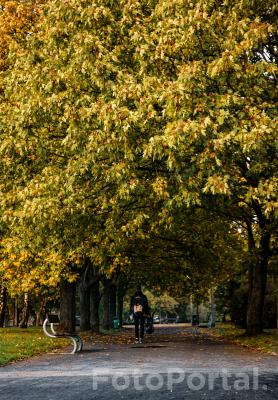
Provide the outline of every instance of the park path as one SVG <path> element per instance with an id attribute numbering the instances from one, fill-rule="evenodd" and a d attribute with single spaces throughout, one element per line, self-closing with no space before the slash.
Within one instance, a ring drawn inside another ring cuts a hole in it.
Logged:
<path id="1" fill-rule="evenodd" d="M 127 330 L 122 334 L 128 344 L 110 343 L 87 343 L 83 352 L 75 355 L 56 353 L 37 357 L 0 368 L 0 400 L 79 400 L 142 399 L 147 400 L 178 399 L 207 399 L 211 400 L 226 399 L 278 399 L 278 357 L 246 349 L 221 340 L 214 339 L 205 334 L 192 334 L 190 327 L 174 325 L 158 327 L 155 334 L 146 338 L 144 345 L 129 344 L 131 332 Z"/>

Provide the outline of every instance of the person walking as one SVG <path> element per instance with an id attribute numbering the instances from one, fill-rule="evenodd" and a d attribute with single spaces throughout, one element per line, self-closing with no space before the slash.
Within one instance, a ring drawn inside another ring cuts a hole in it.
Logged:
<path id="1" fill-rule="evenodd" d="M 132 296 L 130 304 L 130 311 L 131 317 L 134 321 L 135 327 L 135 343 L 143 343 L 144 336 L 145 322 L 145 317 L 150 315 L 150 311 L 147 297 L 143 294 L 140 286 L 137 286 L 135 294 Z"/>

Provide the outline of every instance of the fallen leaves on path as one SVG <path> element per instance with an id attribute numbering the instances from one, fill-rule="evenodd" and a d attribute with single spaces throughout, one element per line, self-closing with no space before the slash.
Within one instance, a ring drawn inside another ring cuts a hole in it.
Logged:
<path id="1" fill-rule="evenodd" d="M 182 342 L 186 341 L 193 342 L 196 344 L 203 344 L 205 339 L 206 342 L 210 342 L 214 339 L 202 334 L 195 334 L 190 330 L 180 329 L 182 330 L 176 330 L 172 333 L 169 333 L 167 329 L 157 329 L 155 333 L 151 335 L 145 335 L 144 342 L 149 344 Z M 117 332 L 110 332 L 106 334 L 87 332 L 81 334 L 83 340 L 90 343 L 95 344 L 104 344 L 109 345 L 113 344 L 120 345 L 134 344 L 134 335 L 133 330 L 129 329 L 124 329 Z"/>

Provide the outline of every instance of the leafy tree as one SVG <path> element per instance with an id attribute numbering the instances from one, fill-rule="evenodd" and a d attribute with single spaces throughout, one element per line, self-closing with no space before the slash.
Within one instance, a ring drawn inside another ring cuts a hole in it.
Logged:
<path id="1" fill-rule="evenodd" d="M 51 232 L 48 237 L 49 249 L 56 242 L 59 256 L 64 255 L 67 266 L 71 266 L 69 254 L 89 256 L 95 264 L 112 270 L 125 260 L 124 252 L 134 248 L 139 240 L 146 240 L 154 249 L 157 240 L 165 243 L 165 231 L 171 238 L 180 222 L 174 216 L 183 214 L 184 222 L 180 226 L 186 231 L 186 220 L 192 224 L 187 211 L 198 207 L 223 219 L 228 237 L 233 237 L 238 225 L 247 232 L 249 246 L 246 250 L 250 289 L 247 327 L 249 333 L 256 333 L 262 330 L 262 316 L 268 263 L 274 252 L 277 200 L 275 113 L 277 70 L 276 1 L 191 1 L 130 1 L 62 2 L 54 0 L 47 6 L 37 33 L 31 36 L 27 49 L 22 51 L 13 71 L 7 78 L 9 105 L 5 115 L 12 115 L 12 119 L 3 117 L 5 132 L 2 149 L 6 170 L 15 161 L 19 167 L 21 184 L 5 190 L 5 199 L 10 199 L 15 189 L 17 205 L 7 207 L 14 221 L 21 220 L 21 227 L 35 223 L 40 243 L 44 242 L 45 232 Z M 205 228 L 200 239 L 194 267 L 188 269 L 201 283 L 207 261 L 213 271 L 213 252 L 205 246 Z M 105 263 L 107 253 L 113 262 Z M 161 243 L 157 252 L 163 253 Z"/>
<path id="2" fill-rule="evenodd" d="M 149 303 L 152 313 L 156 313 L 160 311 L 160 310 L 163 311 L 168 314 L 173 314 L 178 306 L 179 303 L 172 297 L 165 293 L 160 296 L 153 295 L 150 291 L 145 293 L 147 295 Z"/>
<path id="3" fill-rule="evenodd" d="M 137 128 L 148 134 L 147 143 L 141 147 L 146 164 L 154 159 L 161 164 L 160 172 L 167 170 L 169 174 L 161 172 L 153 181 L 153 189 L 163 202 L 165 211 L 177 206 L 199 204 L 242 224 L 249 237 L 248 262 L 250 291 L 247 324 L 247 333 L 254 334 L 262 330 L 262 317 L 268 262 L 275 250 L 273 246 L 277 229 L 277 164 L 276 117 L 277 57 L 275 45 L 277 28 L 275 14 L 277 7 L 275 2 L 220 2 L 203 1 L 185 2 L 175 1 L 158 3 L 147 29 L 142 25 L 140 32 L 132 36 L 137 46 L 138 74 L 141 78 L 137 88 L 138 108 L 141 114 L 134 123 L 132 110 L 124 122 L 130 126 L 128 135 Z M 124 100 L 118 85 L 117 101 Z M 110 124 L 110 135 L 116 128 Z M 119 106 L 115 114 L 119 115 Z"/>
<path id="4" fill-rule="evenodd" d="M 8 99 L 4 96 L 5 86 L 5 77 L 13 66 L 13 62 L 10 57 L 11 48 L 19 43 L 22 47 L 26 45 L 26 40 L 34 28 L 39 16 L 39 6 L 45 2 L 43 0 L 33 1 L 3 0 L 0 3 L 0 111 L 5 112 Z M 0 324 L 2 327 L 4 322 L 7 294 L 7 279 L 2 276 L 0 288 L 0 315 L 1 313 Z M 2 156 L 1 165 L 0 192 L 5 191 L 5 187 L 10 185 L 11 174 L 7 173 L 6 163 L 7 162 L 5 152 Z M 0 235 L 3 236 L 7 229 L 6 221 L 2 219 L 3 203 L 0 206 Z M 2 141 L 3 120 L 0 117 L 0 137 Z M 2 275 L 0 270 L 0 279 Z"/>

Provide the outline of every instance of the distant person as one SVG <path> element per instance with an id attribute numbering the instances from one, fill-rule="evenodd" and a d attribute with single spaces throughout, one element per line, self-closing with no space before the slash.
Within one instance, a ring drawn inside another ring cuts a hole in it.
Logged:
<path id="1" fill-rule="evenodd" d="M 140 286 L 137 286 L 135 294 L 132 296 L 130 305 L 130 309 L 131 319 L 133 319 L 135 324 L 135 343 L 143 343 L 144 335 L 145 321 L 145 317 L 149 316 L 150 315 L 150 311 L 147 297 L 143 294 Z"/>

